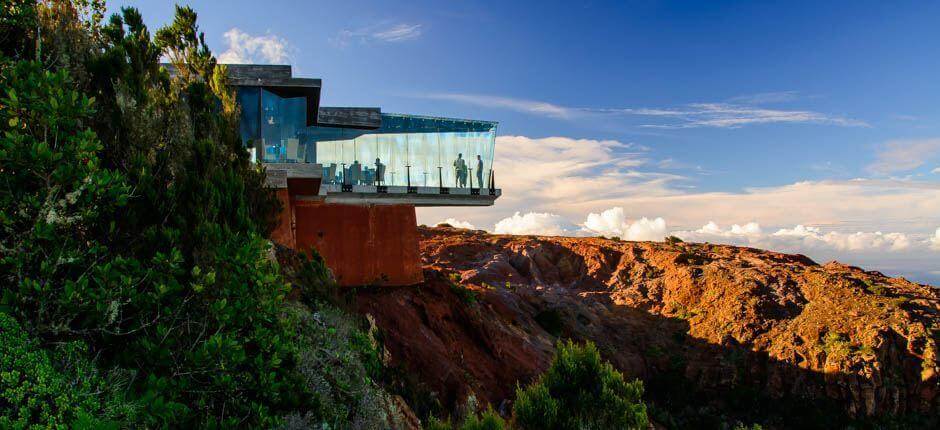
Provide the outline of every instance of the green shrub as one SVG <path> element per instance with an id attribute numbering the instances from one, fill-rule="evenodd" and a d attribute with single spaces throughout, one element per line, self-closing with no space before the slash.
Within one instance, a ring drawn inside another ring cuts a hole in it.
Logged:
<path id="1" fill-rule="evenodd" d="M 852 353 L 852 346 L 847 336 L 843 334 L 835 332 L 827 332 L 822 339 L 822 343 L 823 349 L 829 358 L 836 360 L 844 359 Z"/>
<path id="2" fill-rule="evenodd" d="M 645 406 L 642 400 L 643 388 L 641 381 L 626 382 L 621 374 L 608 363 L 602 361 L 596 347 L 590 342 L 580 345 L 570 341 L 558 343 L 555 357 L 549 369 L 535 382 L 526 387 L 518 389 L 513 411 L 513 422 L 520 429 L 636 429 L 648 427 L 649 423 Z"/>
<path id="3" fill-rule="evenodd" d="M 473 415 L 469 417 L 459 426 L 459 430 L 502 430 L 508 428 L 506 421 L 491 409 L 487 409 L 482 415 Z"/>
<path id="4" fill-rule="evenodd" d="M 427 430 L 501 430 L 510 428 L 506 421 L 490 408 L 489 408 L 481 414 L 470 414 L 463 422 L 456 425 L 448 421 L 432 417 L 424 428 Z"/>
<path id="5" fill-rule="evenodd" d="M 125 9 L 105 26 L 83 21 L 77 11 L 87 6 L 102 8 L 103 2 L 32 2 L 28 7 L 52 9 L 40 13 L 43 39 L 51 41 L 42 52 L 73 52 L 81 55 L 57 57 L 46 63 L 18 58 L 0 58 L 0 238 L 0 307 L 16 317 L 25 331 L 45 344 L 85 344 L 99 368 L 136 373 L 126 392 L 141 408 L 134 427 L 207 427 L 274 426 L 287 411 L 313 409 L 314 399 L 297 368 L 297 321 L 283 317 L 289 289 L 280 277 L 278 265 L 269 259 L 270 244 L 264 237 L 276 212 L 275 198 L 263 185 L 263 173 L 249 163 L 238 135 L 237 114 L 231 92 L 224 84 L 225 69 L 216 65 L 195 24 L 195 12 L 179 7 L 174 24 L 161 30 L 155 44 L 135 9 Z M 157 62 L 163 52 L 178 63 L 179 77 L 172 80 Z"/>
<path id="6" fill-rule="evenodd" d="M 682 239 L 676 236 L 670 235 L 665 238 L 664 241 L 669 244 L 676 244 L 683 243 Z"/>
<path id="7" fill-rule="evenodd" d="M 479 297 L 479 293 L 461 284 L 461 278 L 459 274 L 455 273 L 451 273 L 448 277 L 451 292 L 457 296 L 460 301 L 466 304 L 473 304 L 477 302 Z"/>
<path id="8" fill-rule="evenodd" d="M 58 354 L 51 354 L 39 347 L 10 315 L 0 312 L 0 428 L 119 428 L 125 414 L 131 414 L 134 410 L 120 398 L 97 373 L 93 365 L 87 362 L 83 356 L 84 348 L 78 344 L 62 345 Z M 56 368 L 57 361 L 63 369 Z M 60 360 L 53 360 L 54 355 Z"/>

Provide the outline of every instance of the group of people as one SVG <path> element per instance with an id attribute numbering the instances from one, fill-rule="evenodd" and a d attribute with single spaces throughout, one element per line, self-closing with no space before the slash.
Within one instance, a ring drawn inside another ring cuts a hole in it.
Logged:
<path id="1" fill-rule="evenodd" d="M 453 164 L 456 170 L 457 182 L 457 186 L 461 188 L 467 187 L 468 175 L 468 166 L 466 162 L 462 157 L 462 153 L 459 153 L 457 158 Z M 476 187 L 481 189 L 483 181 L 483 162 L 481 156 L 477 154 L 476 159 L 476 176 L 477 180 Z"/>
<path id="2" fill-rule="evenodd" d="M 345 183 L 355 185 L 364 184 L 385 185 L 384 175 L 385 176 L 386 165 L 381 162 L 380 158 L 376 158 L 374 170 L 366 166 L 365 170 L 358 160 L 354 160 L 345 173 Z M 469 176 L 469 167 L 461 152 L 453 164 L 455 169 L 458 188 L 466 188 Z M 482 188 L 484 164 L 480 155 L 476 155 L 476 184 L 471 183 L 471 187 Z"/>
<path id="3" fill-rule="evenodd" d="M 350 165 L 346 173 L 346 183 L 354 185 L 365 184 L 380 185 L 384 185 L 385 183 L 384 177 L 386 168 L 385 164 L 381 162 L 380 158 L 376 158 L 375 163 L 375 168 L 371 170 L 368 166 L 364 169 L 357 159 Z"/>

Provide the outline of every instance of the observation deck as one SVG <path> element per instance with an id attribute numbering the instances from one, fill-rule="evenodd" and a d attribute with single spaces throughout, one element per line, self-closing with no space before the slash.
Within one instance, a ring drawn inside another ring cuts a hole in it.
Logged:
<path id="1" fill-rule="evenodd" d="M 236 89 L 240 113 L 240 133 L 253 161 L 264 163 L 271 177 L 268 182 L 276 187 L 301 179 L 317 180 L 316 188 L 310 184 L 294 194 L 298 199 L 353 204 L 409 204 L 417 206 L 490 206 L 502 193 L 495 185 L 493 166 L 497 122 L 386 113 L 375 107 L 324 107 L 320 105 L 321 79 L 293 78 L 290 66 L 227 65 L 230 82 Z"/>

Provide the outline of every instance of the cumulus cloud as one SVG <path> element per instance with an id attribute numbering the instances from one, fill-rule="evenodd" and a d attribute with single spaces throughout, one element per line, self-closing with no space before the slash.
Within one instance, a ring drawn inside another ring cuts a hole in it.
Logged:
<path id="1" fill-rule="evenodd" d="M 669 108 L 614 108 L 572 107 L 542 101 L 491 95 L 459 93 L 432 93 L 415 95 L 420 98 L 443 100 L 488 107 L 498 107 L 525 113 L 561 119 L 578 119 L 586 117 L 632 117 L 653 118 L 659 120 L 654 123 L 641 124 L 640 127 L 670 129 L 700 128 L 701 127 L 734 129 L 749 125 L 779 123 L 802 124 L 817 124 L 850 127 L 868 127 L 867 123 L 856 119 L 807 110 L 794 110 L 761 108 L 753 104 L 759 102 L 766 102 L 776 97 L 777 101 L 782 101 L 785 96 L 780 93 L 768 93 L 749 101 L 731 103 L 725 102 L 695 103 Z"/>
<path id="2" fill-rule="evenodd" d="M 692 231 L 676 231 L 672 233 L 686 241 L 721 243 L 752 246 L 781 251 L 807 253 L 813 250 L 823 250 L 853 252 L 886 251 L 891 252 L 900 252 L 912 249 L 916 242 L 909 236 L 903 233 L 861 232 L 847 233 L 835 231 L 824 232 L 818 227 L 798 225 L 792 228 L 782 228 L 771 234 L 766 233 L 757 222 L 751 222 L 742 226 L 736 224 L 728 229 L 724 229 L 714 222 L 710 222 L 700 229 Z"/>
<path id="3" fill-rule="evenodd" d="M 521 215 L 518 211 L 511 216 L 503 219 L 497 222 L 493 231 L 498 234 L 529 235 L 568 236 L 577 234 L 577 229 L 568 221 L 564 218 L 558 215 L 550 213 L 539 213 L 531 212 Z"/>
<path id="4" fill-rule="evenodd" d="M 940 222 L 940 183 L 913 180 L 873 179 L 806 181 L 770 187 L 754 187 L 732 192 L 698 192 L 685 186 L 690 179 L 676 172 L 662 173 L 652 151 L 636 144 L 611 140 L 574 139 L 565 137 L 532 138 L 523 136 L 501 136 L 497 138 L 495 164 L 496 185 L 504 192 L 491 208 L 423 208 L 417 213 L 421 222 L 429 223 L 450 217 L 460 219 L 488 229 L 500 220 L 529 212 L 553 214 L 556 218 L 551 234 L 625 236 L 623 222 L 613 221 L 602 223 L 604 213 L 611 208 L 623 207 L 628 224 L 646 215 L 648 222 L 662 216 L 668 232 L 681 231 L 703 235 L 698 241 L 731 243 L 789 252 L 804 253 L 819 261 L 838 260 L 889 273 L 923 277 L 926 270 L 935 267 L 940 244 L 934 233 Z M 773 236 L 780 230 L 796 230 L 799 225 L 820 230 L 803 232 L 802 237 Z M 706 228 L 710 219 L 716 228 Z M 589 222 L 592 213 L 598 217 Z"/>
<path id="5" fill-rule="evenodd" d="M 289 63 L 289 45 L 286 40 L 275 35 L 270 34 L 258 36 L 253 36 L 237 28 L 233 28 L 225 32 L 223 36 L 227 46 L 225 51 L 218 55 L 218 62 L 228 64 L 280 64 Z"/>
<path id="6" fill-rule="evenodd" d="M 589 213 L 583 225 L 585 231 L 594 235 L 613 236 L 619 237 L 625 240 L 650 241 L 662 240 L 667 234 L 666 221 L 662 218 L 649 219 L 645 217 L 632 221 L 627 219 L 622 207 L 614 207 L 599 213 Z"/>
<path id="7" fill-rule="evenodd" d="M 935 233 L 934 236 L 929 239 L 929 242 L 931 249 L 940 251 L 940 228 L 938 228 Z"/>
<path id="8" fill-rule="evenodd" d="M 447 224 L 453 227 L 474 230 L 477 228 L 474 225 L 468 222 L 455 219 L 456 218 L 448 218 L 436 224 L 436 225 Z"/>
<path id="9" fill-rule="evenodd" d="M 722 225 L 740 224 L 757 220 L 765 226 L 791 227 L 800 224 L 833 227 L 841 231 L 848 230 L 918 233 L 935 230 L 940 216 L 940 183 L 906 180 L 867 179 L 806 181 L 778 186 L 747 188 L 737 192 L 696 192 L 683 186 L 689 179 L 679 174 L 652 171 L 658 163 L 646 149 L 633 144 L 610 140 L 575 139 L 563 137 L 533 138 L 522 136 L 501 136 L 497 138 L 495 164 L 496 185 L 503 190 L 503 195 L 491 209 L 469 211 L 463 208 L 424 208 L 418 213 L 426 223 L 452 217 L 466 220 L 478 226 L 488 226 L 516 212 L 546 212 L 560 215 L 570 220 L 584 220 L 585 215 L 616 207 L 628 208 L 631 215 L 662 215 L 674 229 L 694 231 L 710 220 Z"/>
<path id="10" fill-rule="evenodd" d="M 931 139 L 893 140 L 882 145 L 878 153 L 876 161 L 868 166 L 868 170 L 876 174 L 890 174 L 909 171 L 918 168 L 927 162 L 940 156 L 940 137 Z M 933 169 L 934 174 L 940 169 Z"/>
<path id="11" fill-rule="evenodd" d="M 493 231 L 499 234 L 569 236 L 616 236 L 625 240 L 644 241 L 659 241 L 671 234 L 690 242 L 706 242 L 757 247 L 785 252 L 795 252 L 829 256 L 834 251 L 850 254 L 878 252 L 900 253 L 928 249 L 940 250 L 940 229 L 926 240 L 918 240 L 908 234 L 899 232 L 861 231 L 849 233 L 832 230 L 826 231 L 819 227 L 800 225 L 789 228 L 780 228 L 770 233 L 757 222 L 734 224 L 726 229 L 711 221 L 698 229 L 668 231 L 666 219 L 659 217 L 652 219 L 644 217 L 636 220 L 628 219 L 622 207 L 614 207 L 598 213 L 590 213 L 583 224 L 577 226 L 564 217 L 551 213 L 516 213 L 497 222 Z"/>
<path id="12" fill-rule="evenodd" d="M 330 42 L 339 47 L 344 47 L 353 42 L 357 42 L 361 44 L 377 43 L 396 43 L 408 41 L 419 38 L 423 33 L 423 27 L 421 24 L 399 23 L 382 23 L 352 30 L 346 29 L 342 30 L 335 36 L 330 38 Z"/>

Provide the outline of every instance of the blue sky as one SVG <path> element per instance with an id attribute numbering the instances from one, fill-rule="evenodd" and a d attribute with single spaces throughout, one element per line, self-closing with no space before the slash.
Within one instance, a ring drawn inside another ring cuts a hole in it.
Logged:
<path id="1" fill-rule="evenodd" d="M 210 45 L 219 57 L 237 61 L 291 63 L 299 75 L 323 78 L 325 105 L 381 106 L 384 111 L 498 120 L 501 138 L 497 146 L 497 178 L 506 194 L 493 209 L 420 210 L 420 222 L 432 223 L 447 218 L 502 232 L 606 233 L 641 239 L 675 231 L 694 239 L 755 245 L 808 254 L 818 260 L 837 259 L 940 284 L 940 188 L 940 77 L 940 2 L 675 2 L 655 1 L 477 2 L 272 1 L 192 1 Z M 152 29 L 172 19 L 173 2 L 108 2 L 111 9 L 127 4 L 140 8 Z M 543 177 L 531 171 L 558 172 Z"/>

